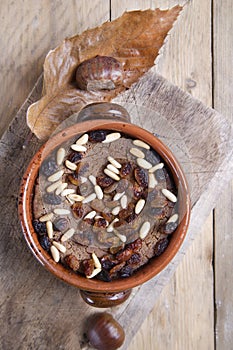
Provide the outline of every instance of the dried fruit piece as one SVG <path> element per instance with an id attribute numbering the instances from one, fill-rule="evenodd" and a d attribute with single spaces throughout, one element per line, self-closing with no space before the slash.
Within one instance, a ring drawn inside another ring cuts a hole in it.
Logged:
<path id="1" fill-rule="evenodd" d="M 98 218 L 95 220 L 94 227 L 99 228 L 106 228 L 108 225 L 108 221 L 104 218 L 100 218 L 102 217 Z"/>
<path id="2" fill-rule="evenodd" d="M 38 220 L 33 220 L 32 225 L 33 223 L 33 227 L 35 231 L 37 234 L 41 234 L 42 232 L 42 234 L 46 233 L 46 222 L 41 222 Z"/>
<path id="3" fill-rule="evenodd" d="M 55 194 L 56 193 L 45 193 L 43 197 L 43 199 L 44 203 L 53 205 L 57 205 L 61 204 L 62 200 L 60 196 Z"/>
<path id="4" fill-rule="evenodd" d="M 138 167 L 136 167 L 134 171 L 134 175 L 137 182 L 141 187 L 146 188 L 148 185 L 148 176 L 147 172 L 143 169 Z"/>
<path id="5" fill-rule="evenodd" d="M 71 208 L 74 216 L 76 218 L 82 218 L 82 217 L 84 213 L 84 209 L 82 205 L 82 204 L 83 203 L 77 202 L 73 204 Z"/>
<path id="6" fill-rule="evenodd" d="M 103 176 L 99 176 L 96 178 L 97 184 L 103 188 L 107 188 L 108 187 L 114 183 L 114 180 L 111 178 L 107 176 L 101 175 Z"/>
<path id="7" fill-rule="evenodd" d="M 161 239 L 157 242 L 155 246 L 154 251 L 155 256 L 159 256 L 164 252 L 167 247 L 169 243 L 168 239 L 167 238 L 163 238 Z"/>
<path id="8" fill-rule="evenodd" d="M 55 229 L 62 232 L 63 231 L 65 231 L 68 227 L 68 223 L 69 223 L 67 219 L 65 218 L 59 218 L 55 220 L 53 224 Z"/>
<path id="9" fill-rule="evenodd" d="M 163 230 L 163 233 L 167 234 L 171 234 L 175 231 L 178 226 L 178 223 L 176 222 L 167 222 L 164 226 L 162 232 Z"/>
<path id="10" fill-rule="evenodd" d="M 127 177 L 130 173 L 132 169 L 132 165 L 128 162 L 127 163 L 123 163 L 121 168 L 120 171 L 120 176 L 124 178 L 125 177 Z"/>
<path id="11" fill-rule="evenodd" d="M 44 236 L 39 237 L 39 242 L 41 246 L 44 250 L 49 251 L 51 246 L 51 242 L 49 241 L 48 237 L 44 235 Z"/>
<path id="12" fill-rule="evenodd" d="M 128 266 L 124 266 L 121 270 L 120 273 L 120 277 L 125 278 L 129 277 L 133 274 L 133 270 L 131 266 L 127 265 Z"/>
<path id="13" fill-rule="evenodd" d="M 53 174 L 57 169 L 57 164 L 55 160 L 56 159 L 50 158 L 45 160 L 44 160 L 40 168 L 40 172 L 47 177 Z"/>
<path id="14" fill-rule="evenodd" d="M 101 142 L 105 140 L 106 138 L 107 132 L 104 130 L 93 130 L 95 131 L 90 131 L 89 136 L 89 141 L 94 142 Z"/>
<path id="15" fill-rule="evenodd" d="M 67 256 L 64 259 L 64 260 L 67 266 L 68 265 L 72 270 L 76 271 L 78 270 L 80 265 L 79 260 L 74 256 L 76 255 L 71 254 Z"/>
<path id="16" fill-rule="evenodd" d="M 80 152 L 71 152 L 68 157 L 68 160 L 73 163 L 77 163 L 79 161 L 83 158 L 84 154 Z"/>
<path id="17" fill-rule="evenodd" d="M 93 259 L 87 259 L 83 260 L 81 265 L 82 265 L 81 267 L 83 271 L 86 276 L 91 276 L 94 270 L 94 268 L 95 268 Z"/>

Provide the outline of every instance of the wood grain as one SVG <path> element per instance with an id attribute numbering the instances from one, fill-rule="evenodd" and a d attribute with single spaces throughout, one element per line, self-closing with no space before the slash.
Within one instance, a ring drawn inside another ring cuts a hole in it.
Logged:
<path id="1" fill-rule="evenodd" d="M 219 200 L 218 204 L 215 211 L 215 253 L 214 257 L 215 273 L 215 288 L 216 342 L 216 350 L 227 350 L 232 348 L 233 332 L 233 300 L 232 295 L 233 277 L 232 273 L 233 251 L 232 233 L 233 221 L 232 203 L 233 203 L 233 182 L 226 184 L 226 190 Z M 218 1 L 214 1 L 213 13 L 214 49 L 213 57 L 214 71 L 214 89 L 213 93 L 214 99 L 214 107 L 228 118 L 233 123 L 233 73 L 232 69 L 233 55 L 233 44 L 232 40 L 233 22 L 233 4 L 231 0 L 226 0 L 223 7 Z"/>

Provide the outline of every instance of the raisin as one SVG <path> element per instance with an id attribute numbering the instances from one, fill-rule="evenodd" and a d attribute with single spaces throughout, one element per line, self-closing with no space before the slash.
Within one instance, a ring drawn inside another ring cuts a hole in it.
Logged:
<path id="1" fill-rule="evenodd" d="M 134 199 L 138 200 L 139 199 L 143 197 L 144 195 L 144 188 L 140 186 L 136 181 L 133 186 L 133 191 Z"/>
<path id="2" fill-rule="evenodd" d="M 79 178 L 78 173 L 74 172 L 72 173 L 67 175 L 67 178 L 68 182 L 69 182 L 74 185 L 77 186 L 79 185 L 79 181 L 80 183 L 78 176 Z"/>
<path id="3" fill-rule="evenodd" d="M 147 172 L 143 169 L 138 167 L 136 167 L 134 171 L 134 175 L 137 182 L 142 188 L 144 188 L 148 187 L 148 176 Z"/>
<path id="4" fill-rule="evenodd" d="M 89 141 L 94 142 L 101 142 L 105 140 L 106 138 L 107 132 L 104 130 L 94 130 L 89 133 Z"/>
<path id="5" fill-rule="evenodd" d="M 76 271 L 78 270 L 80 265 L 79 260 L 73 255 L 71 254 L 69 255 L 64 258 L 65 263 L 73 270 Z"/>
<path id="6" fill-rule="evenodd" d="M 82 159 L 84 155 L 82 152 L 77 152 L 73 151 L 75 152 L 71 152 L 68 157 L 68 160 L 73 163 L 76 163 Z"/>
<path id="7" fill-rule="evenodd" d="M 59 231 L 65 231 L 68 227 L 68 220 L 65 218 L 59 218 L 55 220 L 54 223 L 54 228 Z"/>
<path id="8" fill-rule="evenodd" d="M 96 219 L 94 223 L 94 227 L 101 228 L 106 228 L 108 225 L 108 223 L 106 219 L 102 218 L 97 218 L 99 219 Z"/>
<path id="9" fill-rule="evenodd" d="M 172 234 L 176 229 L 178 225 L 178 223 L 176 222 L 170 222 L 166 223 L 163 229 L 163 232 L 166 234 Z"/>
<path id="10" fill-rule="evenodd" d="M 125 278 L 130 277 L 132 275 L 133 271 L 132 266 L 131 268 L 128 264 L 127 266 L 125 266 L 121 269 L 119 273 L 120 277 Z"/>
<path id="11" fill-rule="evenodd" d="M 131 248 L 127 246 L 124 250 L 119 252 L 119 253 L 116 254 L 116 259 L 120 262 L 126 261 L 130 259 L 133 253 L 132 249 L 129 249 Z"/>
<path id="12" fill-rule="evenodd" d="M 133 250 L 133 252 L 136 252 L 140 250 L 142 246 L 142 241 L 139 237 L 138 239 L 128 244 L 127 247 L 131 247 L 129 248 Z"/>
<path id="13" fill-rule="evenodd" d="M 115 181 L 113 184 L 105 188 L 104 189 L 104 193 L 107 194 L 111 193 L 117 189 L 118 185 L 117 181 L 116 183 Z"/>
<path id="14" fill-rule="evenodd" d="M 41 222 L 38 220 L 33 220 L 32 224 L 34 229 L 37 234 L 43 234 L 47 232 L 46 228 L 46 224 L 45 222 Z"/>
<path id="15" fill-rule="evenodd" d="M 119 271 L 125 266 L 125 262 L 122 262 L 116 265 L 111 269 L 109 273 L 110 273 L 110 277 L 112 278 L 116 278 L 118 274 Z"/>
<path id="16" fill-rule="evenodd" d="M 167 238 L 163 238 L 157 242 L 155 246 L 154 253 L 155 251 L 155 256 L 157 256 L 157 257 L 161 255 L 165 250 L 167 247 L 169 242 Z"/>
<path id="17" fill-rule="evenodd" d="M 43 200 L 46 204 L 57 205 L 61 204 L 62 200 L 60 196 L 59 196 L 54 193 L 45 193 L 43 197 Z"/>
<path id="18" fill-rule="evenodd" d="M 82 218 L 82 217 L 84 213 L 84 209 L 81 203 L 79 202 L 75 202 L 77 203 L 74 203 L 71 207 L 73 214 L 75 218 Z"/>
<path id="19" fill-rule="evenodd" d="M 136 253 L 135 254 L 134 253 L 128 261 L 127 264 L 130 265 L 136 265 L 140 263 L 141 262 L 141 258 L 140 254 Z"/>
<path id="20" fill-rule="evenodd" d="M 130 173 L 132 169 L 132 165 L 128 162 L 121 165 L 123 166 L 121 167 L 120 172 L 121 177 L 127 177 Z"/>
<path id="21" fill-rule="evenodd" d="M 90 219 L 92 218 L 86 218 L 84 221 L 89 225 L 93 226 L 95 222 L 94 218 Z"/>
<path id="22" fill-rule="evenodd" d="M 39 238 L 39 242 L 41 246 L 44 250 L 49 251 L 49 250 L 51 246 L 51 242 L 49 241 L 48 237 L 44 235 L 45 236 L 42 236 Z"/>
<path id="23" fill-rule="evenodd" d="M 51 175 L 57 171 L 57 165 L 55 159 L 51 158 L 44 160 L 40 168 L 40 172 L 41 171 L 43 175 L 47 176 L 47 177 Z"/>
<path id="24" fill-rule="evenodd" d="M 119 218 L 121 219 L 125 219 L 131 215 L 133 212 L 134 214 L 134 207 L 133 203 L 129 203 L 128 207 L 125 209 L 120 210 L 119 214 Z"/>
<path id="25" fill-rule="evenodd" d="M 103 269 L 108 271 L 113 268 L 116 264 L 111 258 L 109 255 L 106 255 L 102 257 L 100 261 L 101 263 L 101 265 Z"/>
<path id="26" fill-rule="evenodd" d="M 104 188 L 108 187 L 114 183 L 114 180 L 107 176 L 101 175 L 103 176 L 98 176 L 96 179 L 97 183 L 100 187 Z"/>
<path id="27" fill-rule="evenodd" d="M 82 261 L 82 267 L 81 265 L 82 270 L 86 276 L 90 276 L 94 270 L 94 263 L 92 259 L 86 259 Z"/>
<path id="28" fill-rule="evenodd" d="M 96 276 L 98 280 L 104 281 L 105 282 L 109 282 L 113 280 L 111 278 L 109 272 L 103 269 L 104 270 L 100 270 L 102 271 Z"/>

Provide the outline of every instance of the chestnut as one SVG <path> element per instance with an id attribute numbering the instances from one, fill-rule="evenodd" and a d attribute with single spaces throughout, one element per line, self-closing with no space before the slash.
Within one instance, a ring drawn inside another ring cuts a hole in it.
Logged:
<path id="1" fill-rule="evenodd" d="M 124 76 L 123 75 L 123 69 L 122 65 L 119 61 L 112 57 L 106 56 L 96 56 L 82 62 L 77 68 L 76 73 L 76 82 L 79 89 L 90 91 L 111 90 L 115 89 L 117 86 L 122 85 Z"/>
<path id="2" fill-rule="evenodd" d="M 98 350 L 114 350 L 119 348 L 123 344 L 125 337 L 125 333 L 121 325 L 115 320 L 111 314 L 105 312 L 103 313 L 98 313 L 93 315 L 88 319 L 87 324 L 87 337 L 89 341 L 91 346 L 92 346 Z"/>

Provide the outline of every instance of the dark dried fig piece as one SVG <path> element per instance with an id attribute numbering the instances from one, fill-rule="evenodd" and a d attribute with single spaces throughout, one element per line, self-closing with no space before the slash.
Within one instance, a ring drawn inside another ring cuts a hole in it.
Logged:
<path id="1" fill-rule="evenodd" d="M 133 274 L 133 270 L 131 266 L 127 265 L 125 266 L 121 269 L 119 273 L 120 277 L 125 278 L 129 277 Z"/>
<path id="2" fill-rule="evenodd" d="M 55 159 L 51 158 L 47 158 L 49 159 L 45 159 L 42 164 L 40 168 L 40 172 L 47 177 L 51 175 L 57 171 L 58 167 L 56 162 Z"/>
<path id="3" fill-rule="evenodd" d="M 57 205 L 61 204 L 62 200 L 61 196 L 59 196 L 54 193 L 45 193 L 43 197 L 43 199 L 44 203 L 53 205 Z"/>
<path id="4" fill-rule="evenodd" d="M 167 234 L 171 234 L 175 231 L 178 226 L 178 223 L 176 222 L 167 222 L 164 226 L 162 232 L 163 230 L 163 233 Z"/>
<path id="5" fill-rule="evenodd" d="M 116 259 L 120 262 L 126 261 L 130 259 L 133 253 L 133 250 L 129 248 L 131 247 L 127 246 L 124 250 L 117 253 L 116 255 Z"/>
<path id="6" fill-rule="evenodd" d="M 49 241 L 48 237 L 44 235 L 44 236 L 39 237 L 39 242 L 41 246 L 44 250 L 49 251 L 51 246 L 51 242 Z"/>
<path id="7" fill-rule="evenodd" d="M 117 262 L 112 259 L 109 255 L 106 255 L 104 256 L 100 259 L 101 265 L 103 269 L 108 271 L 112 269 L 116 264 Z"/>
<path id="8" fill-rule="evenodd" d="M 68 220 L 64 217 L 65 218 L 59 218 L 54 221 L 54 228 L 59 231 L 61 231 L 61 232 L 66 230 L 67 228 L 68 230 L 68 224 L 69 224 Z"/>
<path id="9" fill-rule="evenodd" d="M 142 259 L 140 255 L 141 254 L 135 253 L 130 257 L 130 258 L 127 263 L 127 265 L 128 265 L 132 266 L 140 264 Z"/>
<path id="10" fill-rule="evenodd" d="M 93 130 L 95 131 L 90 131 L 89 134 L 89 141 L 94 142 L 101 142 L 105 140 L 106 138 L 107 132 L 104 130 Z"/>
<path id="11" fill-rule="evenodd" d="M 168 239 L 167 238 L 163 238 L 161 239 L 157 242 L 155 246 L 154 251 L 156 257 L 160 256 L 165 250 L 167 247 L 169 243 Z"/>
<path id="12" fill-rule="evenodd" d="M 32 224 L 34 229 L 37 234 L 45 234 L 47 231 L 46 227 L 46 223 L 45 222 L 41 222 L 38 220 L 33 220 Z"/>
<path id="13" fill-rule="evenodd" d="M 83 158 L 84 154 L 83 152 L 78 152 L 74 151 L 70 153 L 68 157 L 68 160 L 73 163 L 77 163 L 78 162 Z"/>
<path id="14" fill-rule="evenodd" d="M 94 223 L 94 227 L 97 228 L 106 228 L 108 225 L 108 221 L 106 219 L 102 218 L 99 218 L 95 220 Z"/>

